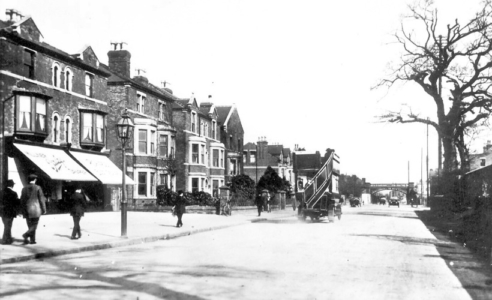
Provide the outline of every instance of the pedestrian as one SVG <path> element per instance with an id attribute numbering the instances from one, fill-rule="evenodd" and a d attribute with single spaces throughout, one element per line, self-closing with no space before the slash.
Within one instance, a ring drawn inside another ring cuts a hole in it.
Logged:
<path id="1" fill-rule="evenodd" d="M 11 233 L 11 229 L 13 224 L 13 220 L 17 215 L 19 211 L 20 207 L 20 202 L 17 193 L 13 189 L 15 183 L 10 178 L 7 182 L 7 186 L 3 192 L 2 203 L 0 212 L 4 226 L 4 231 L 2 239 L 3 244 L 13 244 L 13 239 Z"/>
<path id="2" fill-rule="evenodd" d="M 22 189 L 21 196 L 20 200 L 24 218 L 25 218 L 27 223 L 28 229 L 23 235 L 24 240 L 23 244 L 36 244 L 36 231 L 39 221 L 41 215 L 46 213 L 45 198 L 42 190 L 40 186 L 36 185 L 37 176 L 34 174 L 28 175 L 28 180 L 29 184 Z M 29 243 L 28 238 L 31 238 Z"/>
<path id="3" fill-rule="evenodd" d="M 262 197 L 261 195 L 257 196 L 256 201 L 256 203 L 258 212 L 258 216 L 261 216 L 262 209 L 264 204 L 263 201 Z"/>
<path id="4" fill-rule="evenodd" d="M 71 207 L 70 214 L 73 218 L 74 224 L 73 230 L 71 235 L 71 239 L 77 239 L 81 238 L 81 234 L 80 223 L 81 218 L 84 214 L 87 204 L 87 200 L 84 194 L 79 186 L 72 195 L 71 198 Z"/>
<path id="5" fill-rule="evenodd" d="M 271 211 L 271 205 L 270 207 L 271 201 L 271 195 L 269 194 L 267 194 L 267 207 L 269 214 Z"/>
<path id="6" fill-rule="evenodd" d="M 221 208 L 220 198 L 216 197 L 218 198 L 215 198 L 214 203 L 216 211 L 216 215 L 220 215 L 220 206 Z"/>
<path id="7" fill-rule="evenodd" d="M 176 198 L 175 210 L 178 220 L 176 226 L 177 227 L 182 227 L 183 225 L 182 221 L 182 217 L 185 212 L 185 207 L 186 205 L 185 200 L 183 196 L 183 192 L 184 191 L 180 190 L 178 192 L 177 200 Z"/>

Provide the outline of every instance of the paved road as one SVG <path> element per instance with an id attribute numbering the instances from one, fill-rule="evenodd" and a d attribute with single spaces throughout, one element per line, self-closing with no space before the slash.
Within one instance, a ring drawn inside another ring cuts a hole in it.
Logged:
<path id="1" fill-rule="evenodd" d="M 437 250 L 436 245 L 452 247 L 445 241 L 438 241 L 425 227 L 410 208 L 367 206 L 360 208 L 346 208 L 341 221 L 333 223 L 321 223 L 300 222 L 293 218 L 240 226 L 169 240 L 127 247 L 60 256 L 44 260 L 2 265 L 0 275 L 0 298 L 6 299 L 365 299 L 470 299 L 469 295 Z"/>

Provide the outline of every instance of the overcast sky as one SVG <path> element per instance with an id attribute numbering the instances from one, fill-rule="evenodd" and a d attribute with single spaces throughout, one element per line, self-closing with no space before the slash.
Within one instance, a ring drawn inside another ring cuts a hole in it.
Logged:
<path id="1" fill-rule="evenodd" d="M 46 42 L 69 53 L 76 53 L 88 44 L 92 46 L 101 62 L 106 63 L 111 41 L 125 41 L 132 56 L 131 67 L 145 69 L 150 82 L 157 85 L 166 80 L 177 97 L 187 98 L 194 92 L 199 102 L 206 101 L 211 94 L 216 105 L 236 104 L 245 130 L 245 142 L 256 142 L 260 136 L 265 136 L 270 143 L 277 143 L 292 148 L 296 143 L 310 151 L 324 152 L 326 148 L 334 148 L 341 158 L 341 172 L 347 174 L 354 174 L 374 183 L 405 183 L 408 179 L 408 163 L 410 163 L 410 181 L 420 182 L 422 150 L 425 182 L 426 127 L 422 125 L 376 124 L 375 116 L 406 102 L 435 120 L 435 108 L 430 103 L 428 96 L 411 83 L 396 86 L 390 90 L 382 88 L 375 91 L 370 89 L 388 72 L 387 64 L 397 60 L 401 49 L 395 46 L 392 34 L 399 28 L 401 17 L 413 1 L 401 0 L 371 0 L 335 1 L 241 0 L 71 1 L 45 0 L 41 1 L 3 0 L 0 4 L 0 9 L 14 8 L 32 17 L 43 34 Z M 443 25 L 456 18 L 466 20 L 479 6 L 479 0 L 437 0 L 437 4 Z M 437 136 L 433 129 L 429 127 L 429 165 L 432 170 L 437 167 Z M 489 132 L 484 132 L 473 145 L 472 151 L 481 149 L 485 141 L 492 138 Z"/>

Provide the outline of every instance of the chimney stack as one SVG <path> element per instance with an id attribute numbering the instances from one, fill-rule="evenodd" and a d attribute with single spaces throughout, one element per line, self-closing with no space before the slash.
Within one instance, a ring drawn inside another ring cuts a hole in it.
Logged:
<path id="1" fill-rule="evenodd" d="M 122 48 L 127 44 L 124 42 L 110 42 L 114 49 L 108 52 L 108 63 L 110 70 L 114 72 L 127 78 L 130 78 L 130 68 L 131 56 L 130 52 Z"/>
<path id="2" fill-rule="evenodd" d="M 6 9 L 6 10 L 5 14 L 9 16 L 9 18 L 7 21 L 10 25 L 19 21 L 24 17 L 20 12 L 14 9 Z"/>
<path id="3" fill-rule="evenodd" d="M 146 76 L 145 75 L 146 71 L 143 69 L 137 69 L 139 68 L 135 69 L 135 70 L 137 74 L 133 79 L 145 85 L 148 85 L 149 82 Z"/>

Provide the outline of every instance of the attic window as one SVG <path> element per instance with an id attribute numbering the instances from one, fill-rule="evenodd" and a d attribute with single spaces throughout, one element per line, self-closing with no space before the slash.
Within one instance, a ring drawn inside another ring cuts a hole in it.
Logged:
<path id="1" fill-rule="evenodd" d="M 486 158 L 481 158 L 480 161 L 480 166 L 486 166 Z"/>

